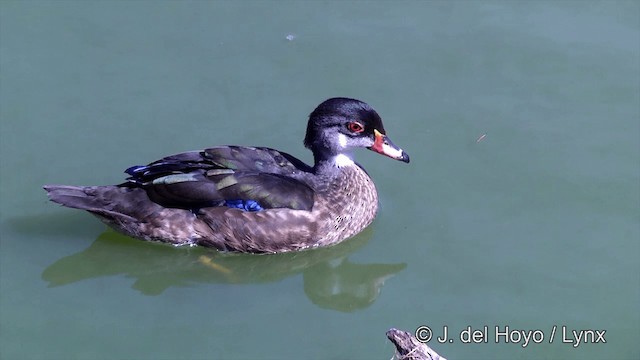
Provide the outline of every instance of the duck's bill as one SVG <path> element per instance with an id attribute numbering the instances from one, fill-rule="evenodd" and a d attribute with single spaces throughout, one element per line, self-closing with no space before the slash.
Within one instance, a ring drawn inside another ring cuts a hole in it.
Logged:
<path id="1" fill-rule="evenodd" d="M 374 130 L 375 140 L 373 145 L 369 149 L 376 152 L 394 159 L 409 163 L 410 160 L 408 154 L 394 144 L 386 135 L 381 133 L 377 130 Z"/>

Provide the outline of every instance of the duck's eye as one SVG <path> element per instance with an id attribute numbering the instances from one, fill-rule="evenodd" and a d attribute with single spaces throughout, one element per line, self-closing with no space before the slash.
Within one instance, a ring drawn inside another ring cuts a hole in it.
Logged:
<path id="1" fill-rule="evenodd" d="M 347 125 L 348 130 L 354 133 L 359 133 L 365 130 L 362 124 L 358 122 L 349 122 Z"/>

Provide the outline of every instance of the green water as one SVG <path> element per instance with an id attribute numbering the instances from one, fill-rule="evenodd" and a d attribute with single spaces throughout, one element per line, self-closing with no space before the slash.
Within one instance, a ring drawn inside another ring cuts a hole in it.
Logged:
<path id="1" fill-rule="evenodd" d="M 389 359 L 394 351 L 384 332 L 392 326 L 410 331 L 427 324 L 439 335 L 446 325 L 453 343 L 429 343 L 436 351 L 451 359 L 640 359 L 640 4 L 636 2 L 461 1 L 457 2 L 160 2 L 6 1 L 0 1 L 0 359 Z M 311 156 L 302 146 L 307 114 L 323 99 L 348 95 L 369 102 L 382 115 L 389 136 L 412 156 L 409 166 L 363 150 L 355 154 L 379 186 L 381 210 L 374 224 L 361 235 L 335 248 L 273 256 L 223 256 L 207 249 L 186 249 L 141 242 L 118 235 L 89 215 L 50 204 L 40 186 L 47 183 L 90 185 L 120 183 L 125 168 L 173 153 L 224 144 L 272 146 L 310 161 Z M 494 327 L 542 331 L 546 339 L 540 344 L 495 343 Z M 562 342 L 562 325 L 571 330 L 605 330 L 606 343 L 573 345 Z M 464 344 L 457 335 L 468 326 L 479 329 L 490 327 L 486 344 Z M 548 342 L 553 325 L 559 326 L 554 342 Z"/>

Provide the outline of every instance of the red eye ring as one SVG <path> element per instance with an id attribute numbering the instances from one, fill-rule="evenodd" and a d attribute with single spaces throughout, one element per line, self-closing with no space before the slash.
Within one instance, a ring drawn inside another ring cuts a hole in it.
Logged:
<path id="1" fill-rule="evenodd" d="M 364 131 L 364 127 L 361 123 L 357 122 L 353 121 L 355 122 L 349 122 L 347 125 L 348 130 L 354 133 L 359 133 Z"/>

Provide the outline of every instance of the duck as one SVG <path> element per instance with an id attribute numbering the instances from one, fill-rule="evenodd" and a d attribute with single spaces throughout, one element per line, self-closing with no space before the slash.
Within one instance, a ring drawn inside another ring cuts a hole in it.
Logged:
<path id="1" fill-rule="evenodd" d="M 50 200 L 63 206 L 87 211 L 117 231 L 137 239 L 180 245 L 211 247 L 223 252 L 258 253 L 279 253 L 331 246 L 353 237 L 372 223 L 378 211 L 378 196 L 375 184 L 363 167 L 353 160 L 352 150 L 363 148 L 409 164 L 409 155 L 387 137 L 380 115 L 365 102 L 353 98 L 337 97 L 322 102 L 309 114 L 304 144 L 313 154 L 314 162 L 312 166 L 287 153 L 266 147 L 240 146 L 219 146 L 171 155 L 145 165 L 132 166 L 124 171 L 128 176 L 122 184 L 93 186 L 43 185 Z"/>

